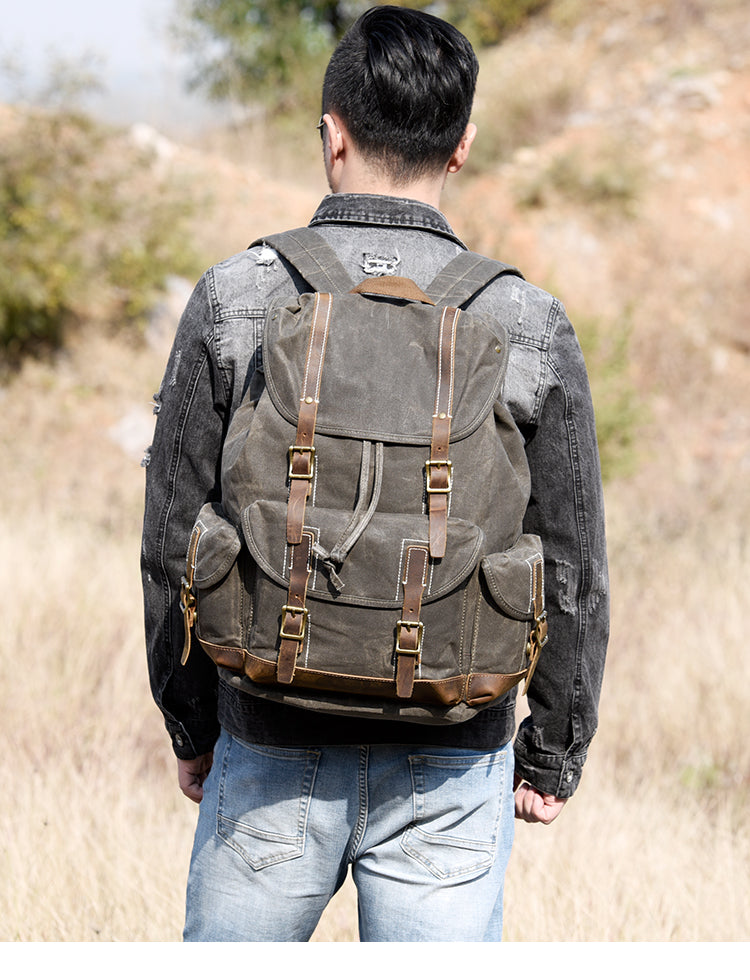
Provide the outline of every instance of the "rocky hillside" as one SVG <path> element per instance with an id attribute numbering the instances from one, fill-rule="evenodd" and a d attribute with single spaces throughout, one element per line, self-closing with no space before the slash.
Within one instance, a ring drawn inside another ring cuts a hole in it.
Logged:
<path id="1" fill-rule="evenodd" d="M 601 3 L 583 25 L 566 31 L 552 25 L 535 29 L 492 56 L 501 73 L 506 60 L 529 64 L 542 72 L 544 63 L 572 86 L 558 132 L 467 187 L 456 202 L 456 213 L 464 216 L 464 232 L 475 247 L 509 256 L 533 278 L 554 287 L 575 317 L 597 316 L 617 330 L 629 326 L 632 377 L 646 409 L 641 478 L 659 522 L 677 528 L 716 507 L 717 497 L 725 492 L 740 498 L 745 513 L 750 455 L 750 337 L 746 314 L 750 292 L 750 28 L 744 3 Z M 519 207 L 537 183 L 537 207 Z M 502 99 L 502 88 L 486 98 Z"/>

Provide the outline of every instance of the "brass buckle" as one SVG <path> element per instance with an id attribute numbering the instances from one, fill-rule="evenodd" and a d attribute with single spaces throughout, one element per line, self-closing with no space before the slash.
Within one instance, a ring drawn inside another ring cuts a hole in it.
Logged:
<path id="1" fill-rule="evenodd" d="M 548 640 L 547 613 L 545 609 L 535 620 L 535 625 L 532 634 L 540 652 L 546 644 Z"/>
<path id="2" fill-rule="evenodd" d="M 288 448 L 289 467 L 288 476 L 291 479 L 301 479 L 312 480 L 314 471 L 315 453 L 315 448 L 293 445 Z M 309 453 L 308 473 L 297 473 L 293 472 L 293 453 Z"/>
<path id="3" fill-rule="evenodd" d="M 528 655 L 530 660 L 521 696 L 525 696 L 528 691 L 531 680 L 535 672 L 542 649 L 546 645 L 548 640 L 547 621 L 547 613 L 545 609 L 540 615 L 535 618 L 535 624 L 530 634 L 526 649 Z"/>
<path id="4" fill-rule="evenodd" d="M 399 620 L 397 623 L 396 644 L 395 651 L 399 654 L 415 656 L 417 664 L 420 662 L 422 650 L 422 643 L 424 628 L 423 622 L 407 621 Z M 400 636 L 402 627 L 409 632 L 413 629 L 417 629 L 417 644 L 416 648 L 403 648 L 400 644 Z"/>
<path id="5" fill-rule="evenodd" d="M 180 609 L 186 619 L 190 618 L 190 626 L 194 622 L 195 614 L 196 600 L 186 576 L 183 575 L 181 579 L 180 602 Z"/>
<path id="6" fill-rule="evenodd" d="M 180 604 L 180 609 L 184 618 L 184 636 L 183 649 L 181 657 L 181 665 L 184 666 L 187 662 L 190 653 L 191 645 L 191 631 L 196 619 L 196 599 L 193 593 L 188 579 L 183 575 L 181 579 Z"/>
<path id="7" fill-rule="evenodd" d="M 307 608 L 287 605 L 282 605 L 282 621 L 280 631 L 281 638 L 292 640 L 302 643 L 305 635 L 309 612 Z M 285 621 L 287 612 L 293 615 L 302 615 L 302 620 L 301 627 L 298 633 L 292 633 L 285 631 Z"/>
<path id="8" fill-rule="evenodd" d="M 427 493 L 449 493 L 452 491 L 453 473 L 452 475 L 453 466 L 451 460 L 431 460 L 425 461 L 426 473 L 426 487 Z M 447 487 L 443 488 L 432 488 L 432 467 L 447 467 Z"/>

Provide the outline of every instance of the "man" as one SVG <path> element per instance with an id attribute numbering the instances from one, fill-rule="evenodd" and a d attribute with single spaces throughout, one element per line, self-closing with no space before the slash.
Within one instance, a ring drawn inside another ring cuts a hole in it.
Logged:
<path id="1" fill-rule="evenodd" d="M 158 417 L 148 474 L 142 560 L 151 684 L 173 742 L 181 790 L 201 806 L 188 886 L 185 940 L 306 941 L 350 867 L 358 891 L 360 936 L 363 941 L 500 941 L 503 881 L 512 841 L 513 811 L 521 820 L 550 823 L 576 788 L 594 728 L 607 638 L 607 579 L 601 486 L 594 422 L 584 364 L 572 328 L 557 300 L 514 276 L 496 280 L 474 299 L 471 310 L 490 312 L 509 327 L 511 350 L 504 396 L 525 439 L 532 488 L 524 529 L 544 539 L 550 637 L 529 692 L 530 715 L 516 735 L 512 694 L 460 725 L 429 726 L 331 716 L 271 702 L 237 688 L 199 650 L 181 667 L 183 632 L 178 596 L 191 527 L 202 504 L 221 498 L 222 437 L 246 389 L 260 395 L 259 346 L 268 301 L 300 291 L 299 279 L 270 247 L 255 247 L 210 269 L 200 281 L 183 315 L 157 403 Z M 411 278 L 423 289 L 463 247 L 438 209 L 444 182 L 464 166 L 477 130 L 469 121 L 478 66 L 468 40 L 442 20 L 404 8 L 375 7 L 362 16 L 338 46 L 326 73 L 320 126 L 329 194 L 310 223 L 330 244 L 355 282 L 383 271 Z"/>

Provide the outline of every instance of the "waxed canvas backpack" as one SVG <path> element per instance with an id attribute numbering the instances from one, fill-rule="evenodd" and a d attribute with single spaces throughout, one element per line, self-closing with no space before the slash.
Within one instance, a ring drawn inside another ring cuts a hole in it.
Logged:
<path id="1" fill-rule="evenodd" d="M 465 721 L 531 675 L 546 637 L 542 546 L 538 537 L 521 532 L 530 486 L 523 439 L 500 395 L 510 348 L 505 327 L 491 317 L 460 309 L 489 281 L 518 271 L 466 251 L 451 262 L 424 293 L 410 280 L 383 275 L 354 285 L 326 242 L 309 228 L 262 240 L 285 257 L 311 287 L 309 292 L 270 304 L 261 347 L 265 389 L 257 402 L 246 397 L 232 418 L 223 449 L 221 501 L 204 505 L 192 530 L 182 594 L 188 657 L 191 629 L 210 658 L 234 675 L 233 683 L 257 695 L 316 710 L 437 724 Z"/>

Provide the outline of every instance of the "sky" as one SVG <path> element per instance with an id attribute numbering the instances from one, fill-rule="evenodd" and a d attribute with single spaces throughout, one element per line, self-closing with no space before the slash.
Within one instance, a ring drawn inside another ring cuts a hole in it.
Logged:
<path id="1" fill-rule="evenodd" d="M 0 0 L 0 60 L 17 62 L 22 68 L 30 91 L 45 78 L 44 69 L 51 56 L 79 61 L 89 54 L 96 56 L 97 73 L 106 90 L 104 96 L 88 97 L 84 104 L 91 112 L 117 123 L 147 122 L 174 136 L 181 130 L 199 127 L 208 117 L 209 110 L 202 98 L 185 92 L 187 64 L 169 37 L 168 22 L 176 7 L 175 0 L 129 0 L 117 4 L 103 0 Z M 18 89 L 7 75 L 0 74 L 0 100 L 11 101 L 18 96 Z"/>

